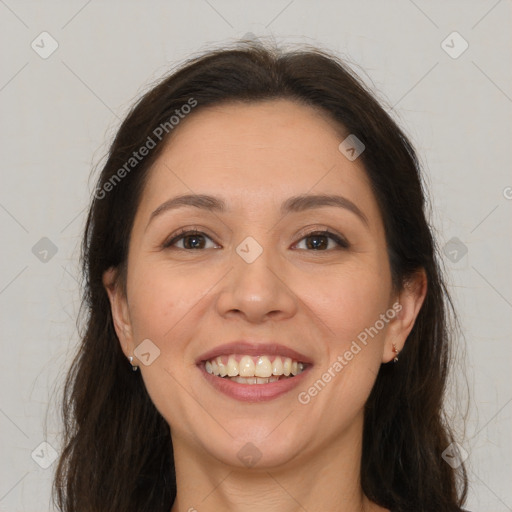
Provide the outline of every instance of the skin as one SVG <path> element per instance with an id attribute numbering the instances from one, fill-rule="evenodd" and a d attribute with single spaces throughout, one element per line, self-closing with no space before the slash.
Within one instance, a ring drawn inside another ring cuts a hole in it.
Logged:
<path id="1" fill-rule="evenodd" d="M 160 355 L 147 367 L 134 357 L 133 364 L 138 364 L 151 399 L 170 426 L 174 451 L 178 491 L 172 512 L 202 511 L 385 511 L 363 495 L 359 479 L 364 406 L 381 365 L 394 359 L 393 343 L 401 350 L 418 314 L 426 292 L 426 278 L 422 271 L 399 292 L 393 290 L 381 216 L 360 159 L 351 162 L 337 149 L 344 137 L 335 123 L 317 110 L 284 99 L 248 104 L 229 104 L 201 109 L 182 121 L 150 172 L 134 222 L 129 249 L 125 296 L 114 268 L 104 273 L 104 283 L 110 298 L 116 331 L 125 355 L 133 357 L 136 346 L 148 338 L 160 349 Z M 236 339 L 276 341 L 309 356 L 315 362 L 304 384 L 275 400 L 256 403 L 241 402 L 220 393 L 209 384 L 195 365 L 196 358 L 211 348 Z M 297 394 L 312 386 L 363 330 L 371 326 L 398 300 L 403 309 L 306 405 L 299 403 Z M 283 215 L 279 211 L 280 204 L 293 194 L 341 194 L 356 204 L 368 219 L 368 226 L 349 210 L 330 206 Z M 159 215 L 148 224 L 152 212 L 171 197 L 187 193 L 210 194 L 224 198 L 230 211 L 222 214 L 188 206 Z M 171 249 L 161 247 L 181 227 L 204 231 L 199 250 L 182 238 Z M 235 248 L 250 235 L 264 250 L 250 265 L 236 253 Z M 236 455 L 249 442 L 257 447 L 262 457 L 253 468 L 246 467 Z M 330 238 L 304 238 L 309 233 L 327 229 L 348 239 L 350 248 L 341 248 Z M 314 240 L 330 244 L 322 249 L 310 248 Z"/>

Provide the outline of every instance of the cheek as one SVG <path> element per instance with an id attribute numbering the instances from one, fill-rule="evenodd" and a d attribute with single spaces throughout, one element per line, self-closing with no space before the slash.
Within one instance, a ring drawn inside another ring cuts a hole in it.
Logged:
<path id="1" fill-rule="evenodd" d="M 309 279 L 299 286 L 294 287 L 298 294 L 324 323 L 328 328 L 329 338 L 341 347 L 357 337 L 359 333 L 374 325 L 381 315 L 387 311 L 391 287 L 390 275 L 386 265 L 376 261 L 372 264 L 362 261 L 343 267 L 336 271 L 332 270 L 324 273 L 318 273 L 313 280 Z"/>
<path id="2" fill-rule="evenodd" d="M 178 271 L 158 262 L 153 263 L 140 259 L 140 265 L 135 262 L 130 268 L 128 276 L 128 292 L 130 315 L 135 346 L 147 339 L 151 340 L 159 350 L 151 348 L 152 354 L 158 354 L 150 365 L 141 368 L 144 383 L 154 405 L 170 425 L 173 417 L 168 411 L 183 410 L 190 396 L 186 393 L 182 393 L 182 387 L 179 383 L 181 373 L 187 370 L 183 363 L 187 343 L 194 334 L 190 321 L 199 302 L 208 288 L 207 284 L 201 284 L 199 273 Z"/>
<path id="3" fill-rule="evenodd" d="M 134 335 L 139 338 L 148 338 L 162 341 L 172 335 L 173 331 L 200 301 L 207 288 L 207 283 L 202 282 L 199 273 L 189 272 L 182 272 L 167 268 L 163 265 L 146 263 L 140 266 L 134 265 L 132 269 L 132 279 L 128 278 L 128 288 L 130 313 Z"/>
<path id="4" fill-rule="evenodd" d="M 333 429 L 332 425 L 347 425 L 361 409 L 369 396 L 382 362 L 383 342 L 388 324 L 393 317 L 389 312 L 389 278 L 385 271 L 368 272 L 368 267 L 345 269 L 340 273 L 331 273 L 328 277 L 316 279 L 314 288 L 304 289 L 308 305 L 325 326 L 322 344 L 325 356 L 317 370 L 312 388 L 302 390 L 307 396 L 301 395 L 305 400 L 310 399 L 317 411 L 330 410 L 329 418 L 324 429 Z"/>

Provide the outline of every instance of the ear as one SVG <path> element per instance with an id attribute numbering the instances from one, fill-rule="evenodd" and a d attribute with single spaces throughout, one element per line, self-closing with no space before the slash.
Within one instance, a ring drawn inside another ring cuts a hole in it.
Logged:
<path id="1" fill-rule="evenodd" d="M 421 269 L 405 282 L 403 288 L 395 298 L 394 304 L 391 308 L 396 312 L 396 316 L 390 322 L 386 334 L 382 362 L 386 363 L 392 360 L 397 354 L 394 352 L 393 343 L 399 352 L 403 349 L 406 340 L 413 327 L 426 295 L 428 285 L 425 270 Z"/>
<path id="2" fill-rule="evenodd" d="M 119 272 L 117 268 L 112 267 L 104 272 L 102 280 L 110 301 L 112 316 L 115 330 L 123 351 L 126 357 L 133 356 L 133 336 L 126 295 L 119 281 Z"/>

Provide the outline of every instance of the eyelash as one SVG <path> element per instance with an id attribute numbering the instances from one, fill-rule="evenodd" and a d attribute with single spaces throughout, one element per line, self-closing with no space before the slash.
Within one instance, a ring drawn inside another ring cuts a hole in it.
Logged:
<path id="1" fill-rule="evenodd" d="M 347 249 L 351 246 L 346 239 L 328 230 L 314 230 L 301 235 L 299 242 L 307 238 L 315 236 L 325 236 L 336 242 L 338 245 L 338 249 Z M 170 240 L 166 241 L 161 247 L 165 249 L 171 249 L 176 242 L 183 239 L 187 236 L 192 235 L 200 235 L 210 239 L 212 238 L 197 229 L 183 228 L 173 235 Z M 326 252 L 330 249 L 322 250 L 315 250 L 301 249 L 310 252 Z M 179 250 L 190 251 L 197 250 L 199 249 L 190 249 L 176 248 Z"/>

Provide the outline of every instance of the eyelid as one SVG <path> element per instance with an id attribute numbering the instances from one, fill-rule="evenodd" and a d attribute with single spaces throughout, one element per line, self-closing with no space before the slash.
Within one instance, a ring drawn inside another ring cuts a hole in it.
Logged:
<path id="1" fill-rule="evenodd" d="M 313 227 L 309 226 L 304 228 L 297 234 L 298 240 L 294 243 L 292 247 L 303 241 L 306 238 L 312 236 L 325 236 L 336 242 L 338 249 L 348 249 L 351 245 L 345 237 L 338 232 L 324 226 Z M 161 247 L 163 249 L 169 249 L 176 243 L 181 240 L 186 236 L 197 234 L 205 237 L 211 240 L 214 244 L 222 246 L 219 244 L 199 226 L 190 226 L 178 229 L 164 241 Z M 312 250 L 306 252 L 329 252 L 329 250 L 320 250 L 318 251 Z M 184 249 L 178 248 L 179 250 L 192 251 L 192 249 Z"/>
<path id="2" fill-rule="evenodd" d="M 164 249 L 172 247 L 172 245 L 185 237 L 185 236 L 197 234 L 198 235 L 202 235 L 209 239 L 217 245 L 221 245 L 213 240 L 213 237 L 204 232 L 204 228 L 197 226 L 189 226 L 187 227 L 180 228 L 172 234 L 165 240 L 161 246 Z M 181 250 L 187 250 L 186 248 Z"/>
<path id="3" fill-rule="evenodd" d="M 348 249 L 351 245 L 347 239 L 340 233 L 325 226 L 315 228 L 311 228 L 310 226 L 300 231 L 298 235 L 299 239 L 294 245 L 296 245 L 300 242 L 305 238 L 312 236 L 325 236 L 335 241 L 338 245 L 338 249 Z M 307 251 L 310 252 L 330 252 L 328 251 Z"/>

